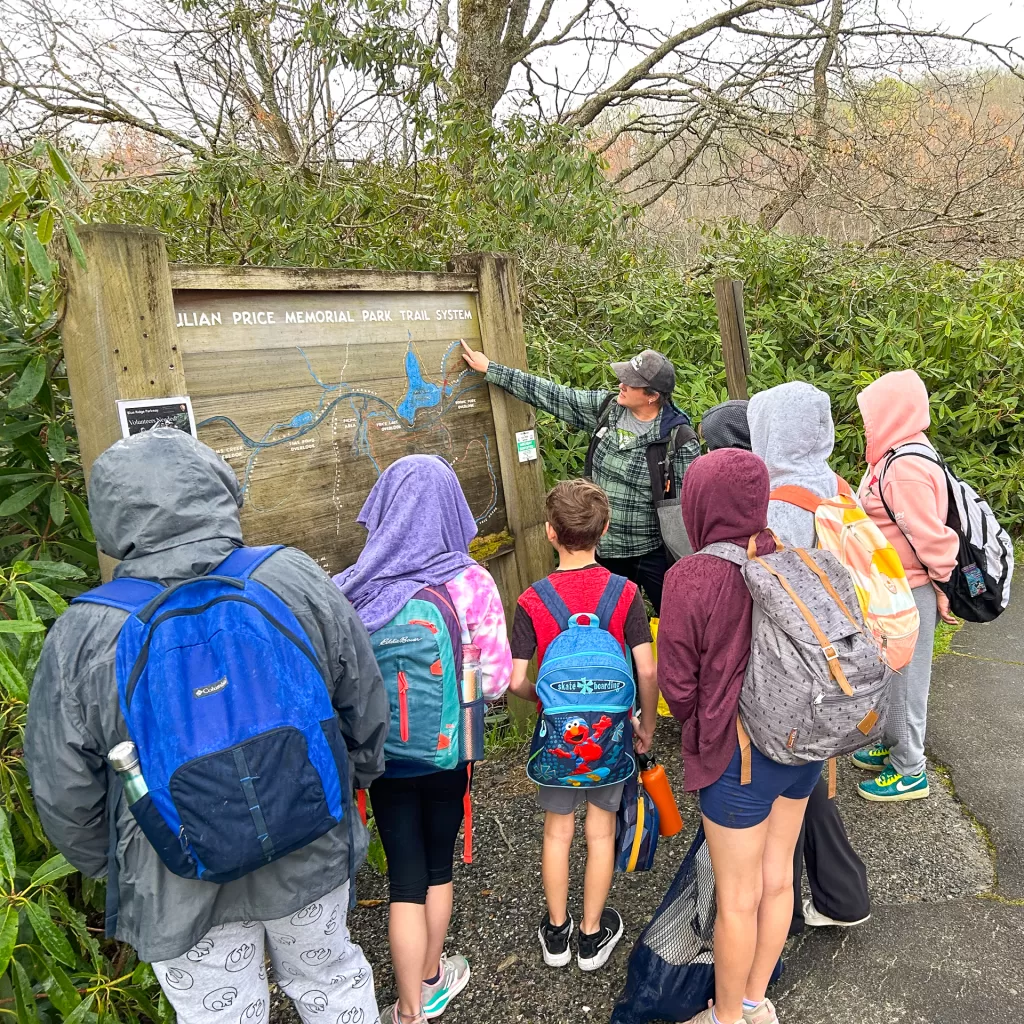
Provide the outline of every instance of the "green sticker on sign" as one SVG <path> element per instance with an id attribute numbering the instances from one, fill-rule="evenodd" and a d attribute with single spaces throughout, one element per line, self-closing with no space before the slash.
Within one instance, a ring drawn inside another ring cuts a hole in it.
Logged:
<path id="1" fill-rule="evenodd" d="M 538 450 L 536 436 L 536 432 L 533 430 L 517 431 L 515 436 L 517 445 L 518 459 L 521 463 L 538 459 Z"/>

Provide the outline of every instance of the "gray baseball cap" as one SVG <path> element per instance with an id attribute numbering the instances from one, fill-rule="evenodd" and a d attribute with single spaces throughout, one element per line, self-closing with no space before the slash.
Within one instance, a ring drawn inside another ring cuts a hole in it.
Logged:
<path id="1" fill-rule="evenodd" d="M 618 380 L 624 385 L 641 388 L 649 388 L 664 394 L 671 394 L 675 386 L 675 370 L 670 360 L 659 352 L 648 349 L 624 362 L 612 362 L 611 367 Z"/>

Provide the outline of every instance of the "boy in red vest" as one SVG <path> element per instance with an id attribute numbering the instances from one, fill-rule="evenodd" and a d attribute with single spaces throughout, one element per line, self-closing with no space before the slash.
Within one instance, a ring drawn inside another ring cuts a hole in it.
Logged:
<path id="1" fill-rule="evenodd" d="M 593 971 L 603 966 L 624 932 L 619 912 L 605 906 L 613 877 L 616 815 L 622 798 L 623 783 L 593 788 L 539 787 L 538 803 L 546 811 L 542 863 L 542 875 L 548 909 L 538 931 L 545 963 L 553 968 L 567 965 L 572 957 L 569 944 L 574 922 L 568 911 L 569 856 L 574 830 L 574 810 L 585 801 L 587 850 L 583 915 L 579 933 L 577 963 L 582 970 Z M 547 537 L 559 555 L 559 568 L 547 577 L 571 613 L 595 612 L 611 573 L 596 562 L 595 550 L 609 523 L 609 502 L 604 490 L 587 480 L 569 480 L 557 484 L 546 497 Z M 634 733 L 636 750 L 646 753 L 653 735 L 658 694 L 652 638 L 643 600 L 635 583 L 627 582 L 608 624 L 601 623 L 626 650 L 632 650 L 642 714 Z M 532 586 L 519 598 L 511 639 L 513 670 L 510 691 L 523 698 L 535 701 L 536 691 L 526 678 L 528 663 L 536 652 L 538 665 L 560 628 Z"/>

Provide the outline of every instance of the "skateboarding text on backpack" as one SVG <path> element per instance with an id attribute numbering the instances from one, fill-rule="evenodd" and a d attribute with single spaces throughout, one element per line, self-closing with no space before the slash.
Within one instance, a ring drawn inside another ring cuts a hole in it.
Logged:
<path id="1" fill-rule="evenodd" d="M 919 630 L 920 618 L 903 566 L 896 551 L 853 496 L 849 485 L 837 476 L 838 494 L 832 498 L 824 499 L 804 488 L 787 484 L 772 491 L 769 498 L 798 506 L 814 514 L 818 547 L 831 552 L 850 575 L 865 622 L 879 646 L 884 660 L 895 670 L 900 670 L 911 662 Z"/>
<path id="2" fill-rule="evenodd" d="M 542 707 L 527 764 L 527 775 L 539 785 L 588 788 L 616 784 L 635 775 L 631 721 L 636 695 L 631 665 L 618 641 L 607 629 L 627 581 L 622 577 L 611 575 L 595 612 L 571 614 L 548 578 L 534 584 L 534 590 L 561 630 L 548 647 L 538 671 L 536 690 Z"/>
<path id="3" fill-rule="evenodd" d="M 888 453 L 879 476 L 878 493 L 887 514 L 893 522 L 899 524 L 883 493 L 884 475 L 895 460 L 909 456 L 917 456 L 935 464 L 942 470 L 947 484 L 948 502 L 946 526 L 955 532 L 959 540 L 957 564 L 948 582 L 937 584 L 948 597 L 952 613 L 968 621 L 985 622 L 994 620 L 1008 606 L 1014 565 L 1013 543 L 1007 533 L 1000 525 L 989 505 L 970 486 L 955 475 L 930 445 L 913 442 L 895 447 Z"/>
<path id="4" fill-rule="evenodd" d="M 739 718 L 746 733 L 761 753 L 778 763 L 796 765 L 825 760 L 856 750 L 879 735 L 889 698 L 891 673 L 861 615 L 852 581 L 836 558 L 825 550 L 780 549 L 762 558 L 733 544 L 716 542 L 701 551 L 739 564 L 754 603 L 751 653 L 740 695 Z M 750 782 L 749 749 L 744 750 L 740 782 Z"/>
<path id="5" fill-rule="evenodd" d="M 294 613 L 268 588 L 250 576 L 278 547 L 237 549 L 211 573 L 166 587 L 155 581 L 122 577 L 76 598 L 76 602 L 107 605 L 129 612 L 116 641 L 116 672 L 120 707 L 149 792 L 131 805 L 131 812 L 167 867 L 179 875 L 223 884 L 310 843 L 343 820 L 349 799 L 348 754 L 328 689 L 328 675 Z"/>
<path id="6" fill-rule="evenodd" d="M 371 634 L 373 649 L 388 694 L 391 722 L 384 750 L 386 760 L 414 761 L 429 771 L 454 769 L 460 762 L 459 736 L 460 714 L 459 680 L 462 674 L 461 627 L 452 602 L 444 588 L 426 587 L 416 593 L 387 624 Z"/>

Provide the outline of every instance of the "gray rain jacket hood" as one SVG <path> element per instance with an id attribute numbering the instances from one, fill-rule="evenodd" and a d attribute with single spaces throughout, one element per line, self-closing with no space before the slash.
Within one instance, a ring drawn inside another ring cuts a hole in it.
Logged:
<path id="1" fill-rule="evenodd" d="M 106 876 L 110 836 L 108 810 L 115 805 L 120 907 L 116 937 L 133 945 L 144 961 L 166 960 L 184 954 L 212 927 L 226 922 L 271 920 L 289 915 L 343 884 L 350 875 L 350 840 L 355 864 L 364 860 L 368 839 L 352 801 L 342 824 L 310 845 L 223 886 L 171 874 L 137 826 L 105 761 L 106 751 L 129 736 L 118 703 L 115 657 L 117 638 L 126 613 L 94 604 L 74 604 L 53 626 L 46 639 L 32 689 L 25 740 L 25 757 L 40 818 L 49 837 L 72 864 L 91 877 Z M 233 471 L 210 448 L 178 430 L 158 429 L 116 443 L 95 461 L 89 485 L 90 510 L 99 544 L 106 553 L 122 559 L 114 573 L 174 582 L 208 572 L 242 542 L 238 511 L 242 496 Z M 327 671 L 332 699 L 350 755 L 350 778 L 362 789 L 383 772 L 383 748 L 389 717 L 387 698 L 367 634 L 350 604 L 309 556 L 290 548 L 274 553 L 252 576 L 277 594 L 293 611 Z"/>
<path id="2" fill-rule="evenodd" d="M 829 395 L 808 383 L 796 381 L 786 383 L 756 394 L 748 401 L 747 416 L 752 451 L 767 463 L 772 490 L 784 485 L 800 486 L 823 498 L 833 497 L 838 491 L 837 478 L 827 463 L 834 446 L 834 430 Z M 785 545 L 807 548 L 815 546 L 814 515 L 786 502 L 769 501 L 768 525 Z"/>

